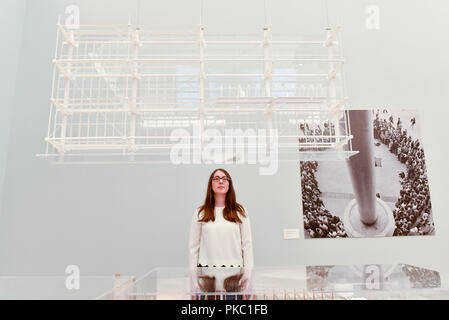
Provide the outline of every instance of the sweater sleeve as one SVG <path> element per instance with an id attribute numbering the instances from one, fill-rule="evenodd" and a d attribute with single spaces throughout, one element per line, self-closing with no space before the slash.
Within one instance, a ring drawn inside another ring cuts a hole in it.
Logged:
<path id="1" fill-rule="evenodd" d="M 253 268 L 254 264 L 253 251 L 252 238 L 250 222 L 249 216 L 245 207 L 246 217 L 241 217 L 242 222 L 240 225 L 241 241 L 242 249 L 243 263 L 245 268 Z"/>
<path id="2" fill-rule="evenodd" d="M 197 267 L 198 263 L 199 252 L 201 236 L 201 222 L 198 222 L 198 209 L 196 209 L 191 222 L 189 240 L 189 268 L 193 268 Z"/>

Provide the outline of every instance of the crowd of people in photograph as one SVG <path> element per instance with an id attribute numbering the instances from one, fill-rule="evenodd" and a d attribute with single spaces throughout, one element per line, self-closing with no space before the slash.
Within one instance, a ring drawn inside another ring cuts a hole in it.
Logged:
<path id="1" fill-rule="evenodd" d="M 299 142 L 300 146 L 299 151 L 322 151 L 326 149 L 326 146 L 322 143 L 331 143 L 335 142 L 335 138 L 325 138 L 321 136 L 328 136 L 335 135 L 335 126 L 332 122 L 328 121 L 324 121 L 319 124 L 314 124 L 306 122 L 300 123 L 299 128 L 299 136 L 300 134 Z"/>
<path id="2" fill-rule="evenodd" d="M 325 207 L 323 202 L 320 197 L 322 193 L 318 187 L 318 183 L 315 177 L 315 173 L 318 167 L 318 162 L 314 161 L 307 161 L 305 162 L 300 162 L 302 197 L 304 225 L 305 234 L 312 238 L 332 238 L 347 237 L 343 223 L 340 218 L 331 214 Z"/>
<path id="3" fill-rule="evenodd" d="M 306 266 L 307 282 L 307 290 L 312 291 L 327 291 L 330 284 L 328 278 L 329 271 L 335 266 L 329 265 L 327 266 Z"/>
<path id="4" fill-rule="evenodd" d="M 403 265 L 402 270 L 407 277 L 408 277 L 414 288 L 439 288 L 441 285 L 441 281 L 439 272 L 427 269 L 417 267 L 409 265 Z"/>
<path id="5" fill-rule="evenodd" d="M 377 145 L 384 144 L 406 168 L 405 172 L 400 172 L 399 176 L 401 187 L 400 193 L 393 212 L 395 223 L 394 236 L 427 235 L 434 233 L 434 226 L 431 211 L 430 195 L 423 149 L 419 139 L 414 140 L 412 136 L 416 121 L 415 116 L 408 120 L 410 123 L 404 124 L 400 118 L 389 114 L 387 110 L 377 110 L 374 121 L 374 138 L 378 140 Z M 300 163 L 305 235 L 314 238 L 326 238 L 347 237 L 343 223 L 340 218 L 331 214 L 326 208 L 321 198 L 321 194 L 315 175 L 319 163 L 315 161 L 309 161 Z M 333 142 L 331 137 L 327 138 L 322 136 L 330 136 L 335 135 L 335 126 L 329 121 L 325 121 L 320 124 L 303 122 L 299 124 L 300 134 L 299 139 L 300 145 L 299 151 L 321 151 L 327 148 L 322 143 Z M 412 135 L 407 133 L 407 129 L 411 130 Z"/>
<path id="6" fill-rule="evenodd" d="M 374 138 L 377 139 L 387 146 L 400 162 L 406 165 L 406 172 L 399 172 L 400 183 L 402 187 L 393 212 L 396 226 L 393 236 L 412 235 L 426 235 L 434 233 L 434 227 L 431 215 L 431 206 L 429 189 L 424 156 L 424 151 L 418 139 L 413 140 L 411 136 L 407 134 L 407 129 L 405 129 L 399 116 L 396 122 L 393 116 L 387 117 L 384 110 L 381 117 L 378 110 L 375 117 L 374 124 Z M 416 118 L 412 118 L 410 126 L 414 126 L 416 122 Z"/>

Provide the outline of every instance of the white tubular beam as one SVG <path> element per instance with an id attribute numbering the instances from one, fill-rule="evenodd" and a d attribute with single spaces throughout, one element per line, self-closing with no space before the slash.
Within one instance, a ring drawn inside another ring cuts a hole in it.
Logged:
<path id="1" fill-rule="evenodd" d="M 278 44 L 287 45 L 324 45 L 325 43 L 325 41 L 272 41 L 271 43 L 274 45 L 280 45 Z"/>
<path id="2" fill-rule="evenodd" d="M 47 138 L 50 137 L 51 126 L 53 117 L 53 108 L 54 104 L 53 101 L 50 105 L 50 109 L 49 116 L 47 131 Z M 52 80 L 52 84 L 51 99 L 54 99 L 55 95 L 56 81 L 56 69 L 57 68 L 53 67 Z M 59 32 L 56 32 L 56 36 L 55 51 L 54 60 L 57 59 L 58 53 L 59 36 Z M 46 143 L 46 149 L 45 153 L 48 154 L 49 152 L 49 143 Z M 58 18 L 58 23 L 60 23 L 60 15 Z"/>
<path id="3" fill-rule="evenodd" d="M 66 112 L 62 114 L 61 113 L 62 118 L 61 129 L 61 153 L 64 153 L 66 149 L 65 148 L 65 142 L 67 126 L 67 114 Z M 71 81 L 70 77 L 69 77 L 65 79 L 64 97 L 64 101 L 63 105 L 65 109 L 69 104 L 70 100 L 70 87 Z M 68 50 L 68 58 L 71 59 L 73 54 L 73 50 L 74 46 L 73 45 L 69 45 Z M 70 73 L 71 63 L 67 63 L 67 71 L 69 75 Z M 74 38 L 73 31 L 74 30 L 71 30 L 69 35 L 72 40 Z"/>
<path id="4" fill-rule="evenodd" d="M 338 32 L 341 27 L 339 26 L 337 26 L 332 32 L 328 32 L 327 35 L 327 40 L 325 42 L 325 46 L 327 46 L 328 47 L 333 45 Z"/>
<path id="5" fill-rule="evenodd" d="M 110 109 L 104 108 L 106 109 L 94 108 L 83 109 L 79 108 L 75 109 L 70 109 L 68 110 L 70 114 L 74 114 L 79 113 L 83 114 L 86 113 L 86 114 L 91 113 L 103 113 L 101 112 L 108 113 L 118 113 L 129 112 L 133 112 L 134 109 L 131 109 L 131 107 L 129 104 L 125 104 L 124 107 L 125 108 L 117 109 Z"/>
<path id="6" fill-rule="evenodd" d="M 138 83 L 139 77 L 137 76 L 138 72 L 137 68 L 132 61 L 133 69 L 135 73 L 135 77 L 132 78 L 132 82 L 131 99 L 129 102 L 130 121 L 129 128 L 129 138 L 128 149 L 131 153 L 136 151 L 135 141 L 136 131 L 136 115 L 137 97 L 137 93 Z M 138 41 L 139 37 L 139 31 L 136 27 L 135 30 L 132 30 L 131 35 L 134 46 L 133 59 L 138 59 L 139 53 L 139 48 L 140 42 Z"/>
<path id="7" fill-rule="evenodd" d="M 133 99 L 132 97 L 130 100 L 127 96 L 125 99 L 124 97 L 124 104 L 123 102 L 124 109 L 112 109 L 107 108 L 103 109 L 88 109 L 85 111 L 90 112 L 94 112 L 92 111 L 86 111 L 89 110 L 98 110 L 98 112 L 120 112 L 123 110 L 126 112 L 128 112 L 132 115 L 137 113 L 137 105 Z M 120 110 L 121 111 L 116 111 L 116 110 Z"/>
<path id="8" fill-rule="evenodd" d="M 271 97 L 271 92 L 272 70 L 273 64 L 270 58 L 270 31 L 269 27 L 265 27 L 264 30 L 264 39 L 263 43 L 264 59 L 264 80 L 265 96 L 267 97 Z M 267 105 L 267 108 L 270 108 L 271 103 Z"/>
<path id="9" fill-rule="evenodd" d="M 271 61 L 276 61 L 274 62 L 281 61 L 290 61 L 307 62 L 344 62 L 344 60 L 342 59 L 333 59 L 315 58 L 290 58 L 284 58 L 280 59 L 274 59 Z"/>
<path id="10" fill-rule="evenodd" d="M 78 47 L 78 43 L 74 40 L 74 34 L 72 29 L 69 33 L 67 30 L 65 30 L 64 26 L 59 23 L 58 22 L 57 26 L 66 41 L 69 45 L 74 47 Z"/>
<path id="11" fill-rule="evenodd" d="M 328 76 L 329 84 L 328 95 L 329 99 L 328 103 L 328 107 L 331 111 L 333 106 L 332 103 L 336 101 L 337 97 L 336 84 L 335 85 L 336 78 Z M 342 113 L 337 112 L 333 112 L 333 117 L 332 121 L 334 122 L 335 126 L 335 132 L 336 136 L 340 136 L 339 115 Z M 332 42 L 330 42 L 330 45 L 327 45 L 328 57 L 329 60 L 333 60 L 334 55 Z M 327 27 L 326 32 L 328 41 L 334 38 L 336 34 L 336 30 L 332 31 L 333 30 Z M 333 62 L 329 62 L 329 74 L 331 74 L 336 70 Z"/>
<path id="12" fill-rule="evenodd" d="M 344 138 L 338 137 L 337 136 L 338 141 L 335 143 L 335 147 L 340 150 L 342 150 L 343 146 L 349 141 L 353 139 L 353 136 L 351 135 L 347 136 L 342 137 Z M 332 138 L 334 138 L 333 135 Z"/>
<path id="13" fill-rule="evenodd" d="M 95 78 L 99 77 L 106 78 L 131 78 L 134 76 L 131 74 L 118 74 L 120 73 L 115 74 L 109 73 L 98 73 L 94 74 L 71 74 L 71 79 L 83 77 L 81 78 Z M 186 77 L 198 77 L 198 74 L 139 74 L 140 79 L 141 78 L 146 77 L 181 77 L 179 76 Z"/>
<path id="14" fill-rule="evenodd" d="M 190 44 L 194 45 L 198 44 L 198 41 L 191 41 L 173 40 L 159 40 L 157 41 L 143 41 L 140 43 L 145 44 L 175 44 L 173 45 L 180 44 Z"/>
<path id="15" fill-rule="evenodd" d="M 62 115 L 69 115 L 73 113 L 68 109 L 66 105 L 60 103 L 58 100 L 51 98 L 51 102 L 55 105 L 57 109 L 61 114 Z"/>
<path id="16" fill-rule="evenodd" d="M 231 44 L 238 45 L 261 45 L 264 41 L 241 40 L 243 41 L 212 41 L 210 40 L 205 43 L 207 45 L 227 45 Z M 153 44 L 174 44 L 172 45 L 181 44 L 197 44 L 198 42 L 194 40 L 165 40 L 143 41 L 139 41 L 142 45 Z M 323 46 L 327 43 L 324 41 L 272 41 L 271 43 L 274 45 L 319 45 Z M 89 41 L 77 41 L 77 45 L 82 44 L 127 44 L 134 43 L 131 41 L 112 41 L 94 40 Z M 334 45 L 339 43 L 337 41 L 333 41 Z M 83 34 L 82 32 L 78 34 Z"/>
<path id="17" fill-rule="evenodd" d="M 93 108 L 83 109 L 79 108 L 73 109 L 64 109 L 63 111 L 70 115 L 80 113 L 78 114 L 101 113 L 122 113 L 126 112 L 138 114 L 153 113 L 159 113 L 168 112 L 173 113 L 178 112 L 187 113 L 198 113 L 200 108 L 190 108 L 186 109 L 180 108 L 133 108 L 131 104 L 125 104 L 123 108 L 118 109 L 102 108 Z M 261 106 L 260 108 L 254 107 L 228 107 L 224 108 L 214 107 L 204 107 L 204 113 L 215 112 L 220 112 L 227 113 L 248 111 L 257 112 L 267 110 Z M 296 107 L 287 107 L 272 105 L 272 112 L 294 111 L 301 112 L 322 112 L 322 108 L 318 107 L 313 108 L 300 106 Z M 265 105 L 265 102 L 260 105 Z M 192 105 L 198 105 L 197 103 Z"/>
<path id="18" fill-rule="evenodd" d="M 264 77 L 265 97 L 271 97 L 272 95 L 271 89 L 272 85 L 273 67 L 273 62 L 270 55 L 270 45 L 271 37 L 270 26 L 266 26 L 264 29 L 264 39 L 263 43 L 264 59 Z M 274 99 L 266 105 L 264 112 L 266 115 L 266 122 L 267 128 L 270 133 L 270 141 L 268 149 L 271 151 L 274 143 L 274 138 L 275 137 L 271 136 L 273 127 L 273 109 Z"/>
<path id="19" fill-rule="evenodd" d="M 328 78 L 329 79 L 334 79 L 336 77 L 337 73 L 339 73 L 341 69 L 342 65 L 341 61 L 340 63 L 336 63 L 334 69 L 329 73 Z"/>
<path id="20" fill-rule="evenodd" d="M 220 62 L 229 61 L 259 61 L 282 62 L 280 61 L 289 62 L 293 61 L 304 62 L 344 62 L 344 59 L 331 59 L 333 60 L 322 58 L 283 58 L 275 59 L 253 58 L 237 58 L 208 58 L 200 59 L 178 58 L 142 58 L 134 59 L 131 61 L 144 62 L 189 62 L 212 61 Z M 70 63 L 74 64 L 79 63 L 85 64 L 86 63 L 96 63 L 100 62 L 107 63 L 128 63 L 130 60 L 126 58 L 119 58 L 111 59 L 113 58 L 97 59 L 91 58 L 89 59 L 59 59 L 58 62 L 61 63 Z M 201 42 L 205 44 L 205 41 Z"/>
<path id="21" fill-rule="evenodd" d="M 127 74 L 97 73 L 95 74 L 70 74 L 70 79 L 81 78 L 79 77 L 88 78 L 95 78 L 99 77 L 108 78 L 133 78 L 133 73 Z M 198 74 L 180 74 L 182 73 L 174 74 L 160 74 L 140 73 L 138 78 L 157 77 L 198 77 Z M 230 73 L 228 74 L 206 74 L 203 76 L 208 77 L 251 77 L 260 78 L 265 77 L 265 74 L 246 74 Z M 271 74 L 271 77 L 321 77 L 328 78 L 330 74 Z"/>
<path id="22" fill-rule="evenodd" d="M 95 143 L 100 143 L 97 141 L 107 141 L 108 144 L 111 141 L 128 141 L 130 137 L 113 136 L 105 137 L 81 137 L 67 138 L 64 140 L 71 141 L 95 141 Z M 347 141 L 347 140 L 352 139 L 352 136 L 332 136 L 324 135 L 326 136 L 320 135 L 322 136 L 299 136 L 300 138 L 309 139 L 311 140 L 315 138 L 334 138 Z M 144 140 L 149 139 L 170 138 L 171 135 L 153 135 L 151 136 L 142 136 L 134 137 L 136 140 L 140 139 Z M 50 142 L 57 143 L 63 139 L 60 138 L 45 138 Z M 298 135 L 286 135 L 281 138 L 293 138 L 298 137 Z M 169 128 L 173 128 L 175 126 L 166 126 Z M 331 142 L 326 142 L 327 145 Z M 247 136 L 246 134 L 242 136 Z M 267 137 L 268 135 L 264 135 Z"/>
<path id="23" fill-rule="evenodd" d="M 134 79 L 140 80 L 141 78 L 137 71 L 137 62 L 134 60 L 129 60 L 128 64 L 131 74 L 131 78 Z"/>
<path id="24" fill-rule="evenodd" d="M 199 74 L 200 104 L 200 113 L 204 113 L 205 88 L 205 82 L 206 74 L 205 76 L 204 47 L 205 42 L 204 37 L 204 27 L 200 25 L 200 35 L 199 48 L 199 52 L 200 60 L 199 58 L 200 66 Z"/>
<path id="25" fill-rule="evenodd" d="M 200 142 L 199 140 L 200 147 L 201 152 L 204 147 L 204 133 L 205 127 L 204 123 L 205 111 L 205 82 L 206 74 L 205 76 L 204 55 L 205 40 L 204 37 L 204 29 L 203 25 L 200 25 L 199 42 L 200 67 L 198 80 L 199 82 L 199 86 L 200 102 L 199 107 L 200 129 Z"/>
<path id="26" fill-rule="evenodd" d="M 70 72 L 68 67 L 66 68 L 64 68 L 61 64 L 59 60 L 54 59 L 53 62 L 57 67 L 60 72 L 64 77 L 65 80 L 73 80 L 73 77 Z M 70 64 L 71 63 L 66 64 L 69 66 Z"/>
<path id="27" fill-rule="evenodd" d="M 94 58 L 86 59 L 61 59 L 57 60 L 60 62 L 83 63 L 95 62 L 112 63 L 129 63 L 129 61 L 148 62 L 168 62 L 166 61 L 172 62 L 170 61 L 176 62 L 180 61 L 181 62 L 199 62 L 199 59 L 176 59 L 166 58 L 160 59 L 146 58 L 131 59 L 131 60 L 127 57 L 123 57 L 125 58 L 118 58 L 92 59 Z M 134 45 L 134 42 L 130 42 L 130 43 Z"/>
<path id="28" fill-rule="evenodd" d="M 343 109 L 344 105 L 347 103 L 348 99 L 349 98 L 344 98 L 342 99 L 336 103 L 332 105 L 330 109 L 330 113 L 331 113 L 335 116 L 340 113 Z"/>
<path id="29" fill-rule="evenodd" d="M 64 148 L 59 144 L 54 141 L 54 139 L 48 138 L 49 137 L 45 138 L 45 140 L 46 142 L 51 144 L 59 153 L 63 153 L 64 152 Z"/>
<path id="30" fill-rule="evenodd" d="M 329 75 L 327 74 L 272 74 L 272 77 L 326 77 Z"/>
<path id="31" fill-rule="evenodd" d="M 139 30 L 140 29 L 136 28 L 132 31 L 132 42 L 134 46 L 140 47 L 142 46 L 142 42 L 140 41 Z"/>

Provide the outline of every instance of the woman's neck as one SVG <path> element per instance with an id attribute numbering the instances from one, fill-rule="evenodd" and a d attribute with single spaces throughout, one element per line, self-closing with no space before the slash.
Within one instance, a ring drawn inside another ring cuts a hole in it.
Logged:
<path id="1" fill-rule="evenodd" d="M 215 194 L 214 199 L 215 197 L 215 206 L 220 207 L 224 207 L 225 205 L 225 201 L 226 195 L 224 194 Z"/>

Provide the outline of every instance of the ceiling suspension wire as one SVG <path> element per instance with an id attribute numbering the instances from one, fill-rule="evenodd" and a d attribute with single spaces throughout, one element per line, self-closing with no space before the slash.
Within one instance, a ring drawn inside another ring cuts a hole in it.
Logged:
<path id="1" fill-rule="evenodd" d="M 269 4 L 269 2 L 267 6 L 267 1 L 270 1 L 268 0 L 264 0 L 264 20 L 265 26 L 269 26 L 271 24 L 271 20 L 269 14 L 269 12 L 268 12 L 270 8 Z"/>
<path id="2" fill-rule="evenodd" d="M 137 24 L 139 27 L 140 23 L 141 7 L 141 0 L 137 0 L 137 10 L 136 14 Z"/>
<path id="3" fill-rule="evenodd" d="M 266 0 L 264 0 L 264 25 L 267 26 L 267 21 L 266 6 Z"/>
<path id="4" fill-rule="evenodd" d="M 326 17 L 326 24 L 328 28 L 330 27 L 329 23 L 329 19 L 328 4 L 327 0 L 323 0 L 324 4 L 324 6 Z"/>
<path id="5" fill-rule="evenodd" d="M 202 0 L 201 1 L 201 9 L 200 13 L 201 11 L 200 18 L 200 24 L 202 27 L 204 22 L 203 19 L 203 5 L 204 1 Z"/>

